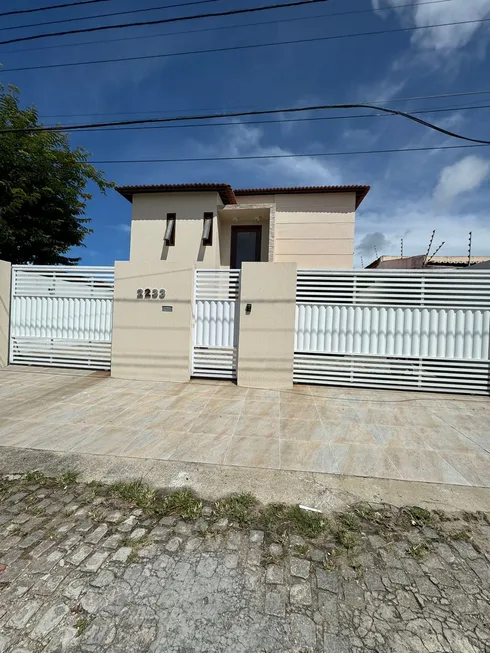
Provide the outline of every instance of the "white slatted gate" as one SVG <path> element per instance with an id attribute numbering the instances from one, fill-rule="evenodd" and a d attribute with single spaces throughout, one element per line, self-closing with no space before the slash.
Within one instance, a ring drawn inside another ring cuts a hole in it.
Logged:
<path id="1" fill-rule="evenodd" d="M 356 271 L 298 270 L 294 367 L 295 382 L 483 394 L 488 394 L 490 387 L 490 270 Z"/>
<path id="2" fill-rule="evenodd" d="M 236 379 L 237 366 L 237 335 L 239 296 L 240 270 L 235 270 L 196 269 L 195 274 L 195 288 L 192 369 L 192 376 Z"/>
<path id="3" fill-rule="evenodd" d="M 11 317 L 10 330 L 10 363 L 32 365 L 95 369 L 110 369 L 112 332 L 112 320 L 114 285 L 114 267 L 41 266 L 13 265 L 12 270 Z"/>

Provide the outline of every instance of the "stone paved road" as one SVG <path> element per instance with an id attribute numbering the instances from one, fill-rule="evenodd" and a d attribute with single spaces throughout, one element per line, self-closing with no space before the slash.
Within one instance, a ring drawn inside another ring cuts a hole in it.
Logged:
<path id="1" fill-rule="evenodd" d="M 422 651 L 427 652 L 482 653 L 490 650 L 490 527 L 485 515 L 448 520 L 441 514 L 433 524 L 412 511 L 405 531 L 388 528 L 376 533 L 377 509 L 364 508 L 366 520 L 358 519 L 353 513 L 338 517 L 335 528 L 310 541 L 296 534 L 233 525 L 206 505 L 200 517 L 188 522 L 168 515 L 158 520 L 124 502 L 100 495 L 100 489 L 76 483 L 64 486 L 19 479 L 0 482 L 0 653 L 74 652 L 121 653 L 219 653 L 312 652 L 341 653 Z"/>

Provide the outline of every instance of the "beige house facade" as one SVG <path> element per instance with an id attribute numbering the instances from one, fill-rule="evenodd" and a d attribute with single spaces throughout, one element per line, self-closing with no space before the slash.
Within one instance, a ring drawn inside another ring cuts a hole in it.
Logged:
<path id="1" fill-rule="evenodd" d="M 167 261 L 171 263 L 199 264 L 211 268 L 240 268 L 242 262 L 294 263 L 301 268 L 353 268 L 355 212 L 369 191 L 369 186 L 337 186 L 245 189 L 233 189 L 229 184 L 180 184 L 175 185 L 135 186 L 118 187 L 117 191 L 132 203 L 130 261 Z"/>

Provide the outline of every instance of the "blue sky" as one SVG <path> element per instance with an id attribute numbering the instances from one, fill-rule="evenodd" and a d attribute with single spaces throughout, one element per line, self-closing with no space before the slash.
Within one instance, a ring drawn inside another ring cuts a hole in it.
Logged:
<path id="1" fill-rule="evenodd" d="M 411 0 L 331 0 L 306 6 L 246 15 L 67 36 L 0 47 L 1 82 L 19 86 L 23 104 L 35 104 L 45 124 L 89 122 L 217 111 L 269 109 L 327 103 L 387 101 L 422 96 L 490 89 L 489 17 L 490 0 L 452 0 L 428 4 L 420 0 L 412 6 L 394 10 L 393 5 L 408 4 Z M 356 267 L 373 259 L 375 245 L 379 254 L 398 254 L 403 236 L 406 255 L 424 253 L 432 231 L 436 228 L 435 245 L 445 241 L 441 254 L 466 254 L 469 230 L 473 232 L 474 255 L 490 255 L 490 148 L 422 152 L 319 157 L 315 153 L 456 145 L 461 143 L 395 116 L 281 123 L 279 114 L 267 124 L 249 124 L 243 119 L 226 126 L 82 132 L 71 135 L 71 144 L 86 147 L 94 160 L 201 157 L 307 153 L 307 157 L 264 160 L 99 165 L 118 185 L 217 181 L 240 187 L 333 184 L 370 184 L 373 189 L 358 211 L 356 223 Z M 159 0 L 112 0 L 98 4 L 0 19 L 0 39 L 56 30 L 265 5 L 269 0 L 220 0 L 204 5 L 56 25 L 7 30 L 18 25 L 159 6 Z M 108 265 L 128 258 L 131 205 L 113 190 L 104 196 L 96 192 L 86 208 L 95 234 L 86 239 L 87 248 L 76 251 L 86 265 Z M 11 73 L 9 68 L 97 59 L 141 56 L 358 33 L 472 20 L 471 24 L 224 52 Z M 469 136 L 490 140 L 489 108 L 423 115 L 424 119 Z M 460 97 L 391 102 L 387 106 L 407 111 L 434 108 L 490 105 L 490 93 Z M 2 11 L 20 8 L 18 0 L 3 0 Z M 43 6 L 47 0 L 22 0 L 21 7 Z M 317 117 L 362 113 L 353 110 L 313 115 Z M 339 16 L 329 15 L 347 11 L 356 13 Z"/>

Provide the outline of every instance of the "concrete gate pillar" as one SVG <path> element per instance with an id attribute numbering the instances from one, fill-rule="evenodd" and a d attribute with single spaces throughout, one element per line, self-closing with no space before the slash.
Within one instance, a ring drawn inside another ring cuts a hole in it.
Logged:
<path id="1" fill-rule="evenodd" d="M 254 387 L 278 390 L 292 388 L 293 382 L 293 372 L 297 263 L 242 263 L 240 287 L 240 312 L 238 346 L 238 360 L 237 381 L 239 386 Z"/>
<path id="2" fill-rule="evenodd" d="M 189 381 L 192 344 L 192 311 L 194 267 L 190 265 L 164 262 L 128 262 L 115 262 L 115 283 L 111 375 L 115 378 L 183 382 Z"/>
<path id="3" fill-rule="evenodd" d="M 0 368 L 7 366 L 9 357 L 9 339 L 10 317 L 11 276 L 11 264 L 0 259 Z"/>

